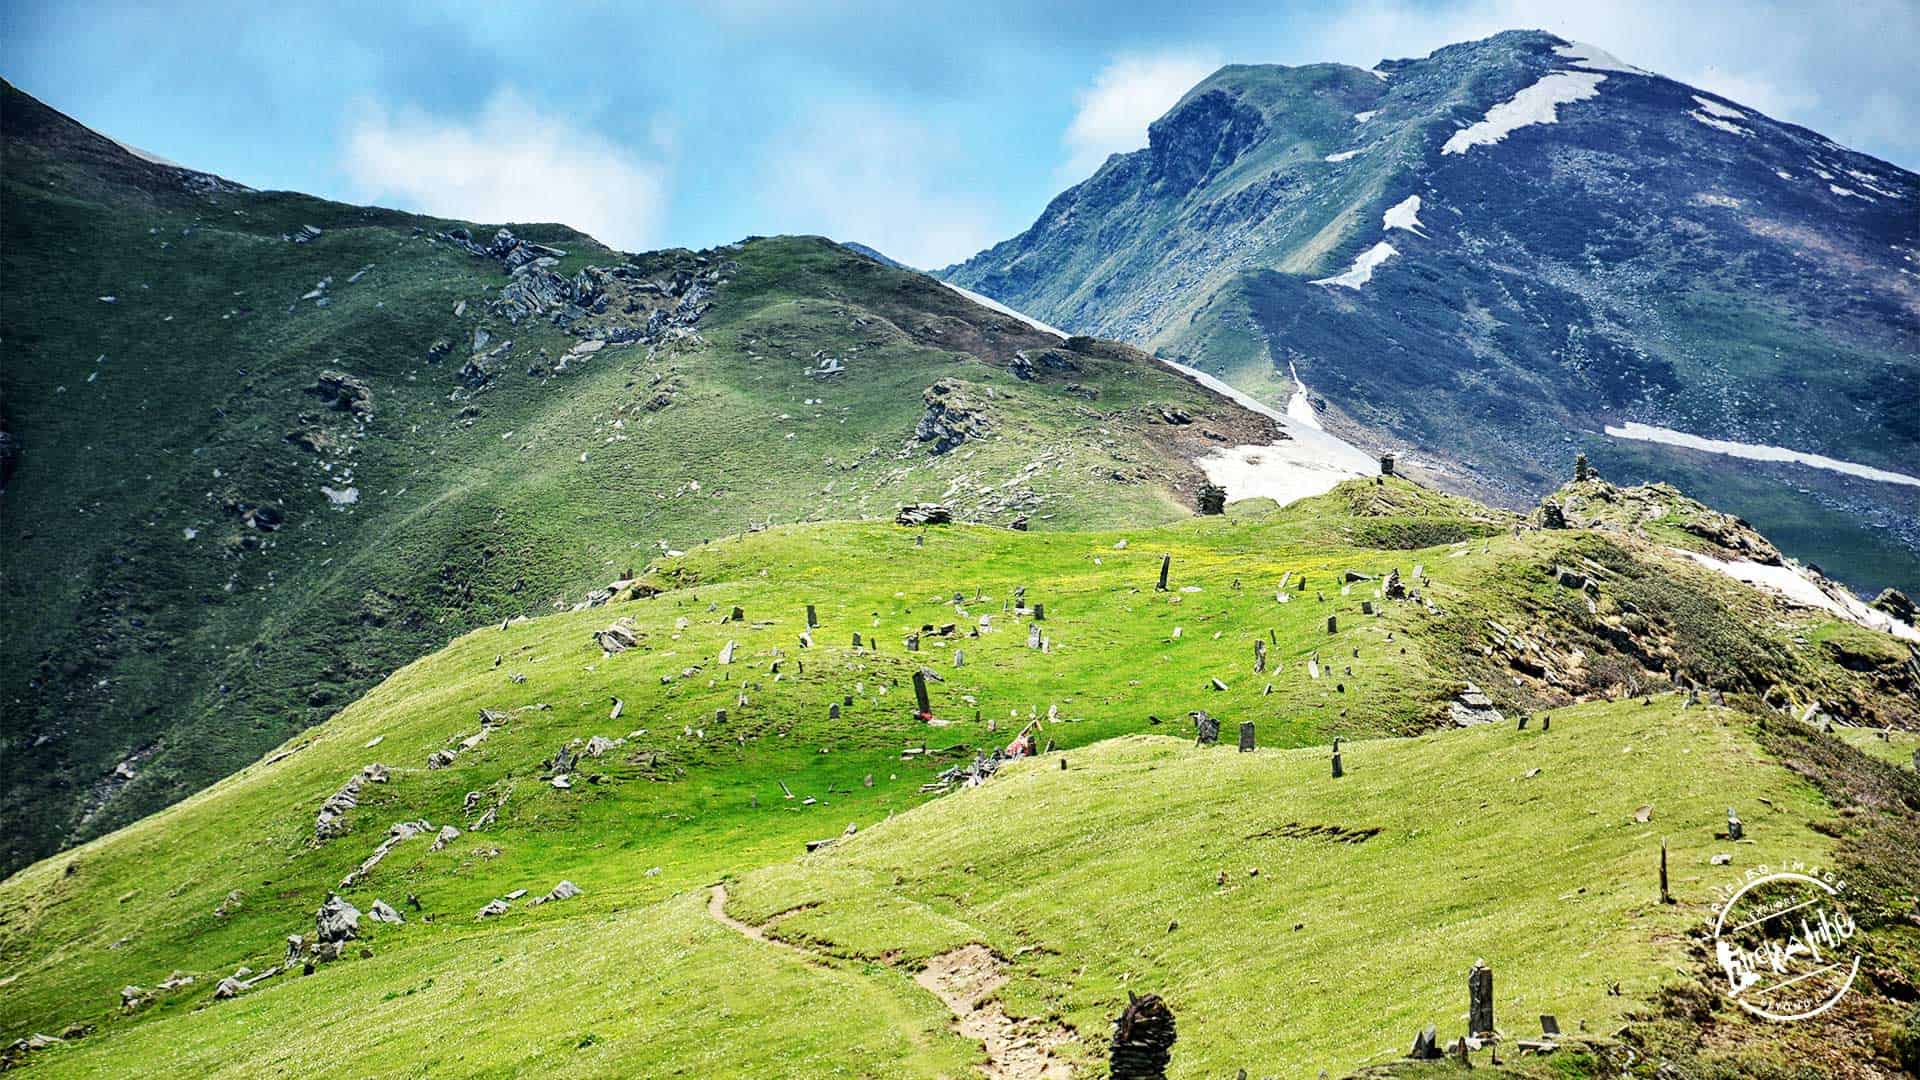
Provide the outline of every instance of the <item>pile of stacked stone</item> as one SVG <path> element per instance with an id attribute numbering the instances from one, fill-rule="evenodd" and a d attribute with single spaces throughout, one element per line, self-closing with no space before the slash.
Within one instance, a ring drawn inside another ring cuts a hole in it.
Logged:
<path id="1" fill-rule="evenodd" d="M 1129 991 L 1129 1004 L 1115 1021 L 1110 1054 L 1109 1074 L 1112 1080 L 1164 1080 L 1173 1045 L 1177 1038 L 1175 1020 L 1168 1006 L 1156 995 L 1135 996 Z"/>

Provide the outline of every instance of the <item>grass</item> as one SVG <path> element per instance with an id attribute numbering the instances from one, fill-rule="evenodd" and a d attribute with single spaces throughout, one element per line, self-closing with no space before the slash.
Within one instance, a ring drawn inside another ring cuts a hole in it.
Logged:
<path id="1" fill-rule="evenodd" d="M 1364 1007 L 1296 1003 L 1308 1016 L 1281 1028 L 1211 1012 L 1197 988 L 1242 968 L 1297 995 L 1351 967 L 1367 1009 L 1402 982 L 1384 1030 L 1409 1038 L 1419 1016 L 1446 1022 L 1463 965 L 1488 954 L 1532 1005 L 1599 1019 L 1625 1003 L 1594 1000 L 1602 968 L 1641 995 L 1667 963 L 1664 915 L 1645 912 L 1650 830 L 1625 827 L 1617 802 L 1651 799 L 1690 861 L 1697 831 L 1734 796 L 1762 836 L 1799 850 L 1810 796 L 1788 773 L 1758 765 L 1733 713 L 1676 710 L 1674 699 L 1557 714 L 1552 736 L 1491 729 L 1349 745 L 1350 784 L 1323 791 L 1326 740 L 1426 732 L 1470 677 L 1507 703 L 1532 704 L 1481 669 L 1472 632 L 1486 616 L 1574 631 L 1584 614 L 1555 609 L 1549 569 L 1576 543 L 1605 558 L 1646 559 L 1624 537 L 1527 532 L 1410 551 L 1366 544 L 1501 521 L 1468 503 L 1397 483 L 1355 483 L 1277 512 L 1242 503 L 1229 516 L 1128 531 L 1024 533 L 974 526 L 914 530 L 883 523 L 797 524 L 725 539 L 655 563 L 657 597 L 473 631 L 401 670 L 334 718 L 203 793 L 0 882 L 0 1035 L 96 1024 L 96 1034 L 42 1058 L 48 1071 L 111 1072 L 125 1062 L 166 1060 L 192 1070 L 414 1072 L 441 1055 L 444 1069 L 815 1075 L 832 1059 L 853 1075 L 953 1075 L 973 1053 L 907 978 L 914 957 L 977 936 L 1016 962 L 1005 999 L 1016 1014 L 1065 1016 L 1087 1040 L 1124 986 L 1180 990 L 1184 1062 L 1358 1062 L 1380 1048 L 1360 1035 Z M 405 842 L 346 895 L 364 911 L 378 898 L 409 912 L 406 927 L 366 925 L 367 948 L 306 978 L 276 978 L 234 1002 L 212 1002 L 212 986 L 242 963 L 264 970 L 395 821 L 469 826 L 489 806 L 498 820 L 434 853 L 425 837 Z M 698 917 L 706 884 L 736 881 L 736 912 L 757 919 L 817 896 L 829 902 L 777 925 L 843 955 L 825 972 L 750 950 Z M 930 805 L 921 783 L 1057 708 L 1042 730 L 1068 757 Z M 372 760 L 392 767 L 392 782 L 366 786 L 345 837 L 312 841 L 318 804 Z M 1184 751 L 1191 709 L 1258 725 L 1260 754 Z M 1418 564 L 1441 614 L 1403 603 L 1361 614 L 1375 584 L 1342 579 Z M 586 890 L 579 898 L 477 922 L 481 906 L 518 888 L 541 895 L 565 878 Z M 546 763 L 564 746 L 597 735 L 628 740 L 553 788 Z M 1292 822 L 1384 830 L 1352 847 L 1253 834 Z M 1789 687 L 1851 677 L 1812 646 L 1776 673 Z M 447 769 L 427 769 L 427 756 L 478 731 L 483 708 L 510 718 Z M 1632 594 L 1683 635 L 1712 629 L 1666 592 Z M 1721 583 L 1668 562 L 1647 563 L 1685 597 L 1721 597 Z M 179 969 L 197 981 L 122 1016 L 120 987 L 153 987 Z M 910 674 L 923 663 L 934 672 L 935 727 L 913 718 Z M 591 634 L 631 617 L 641 647 L 605 658 Z M 1044 607 L 1048 651 L 1026 648 L 1029 619 L 1010 604 L 1019 588 Z M 397 1017 L 340 1023 L 356 1034 L 320 1054 L 312 1016 Z M 850 822 L 862 830 L 839 854 L 794 863 L 805 842 L 839 835 Z M 727 1013 L 715 981 L 745 965 L 753 990 Z M 1279 955 L 1338 957 L 1300 976 Z M 1785 637 L 1817 627 L 1757 622 L 1752 633 Z M 1170 591 L 1154 590 L 1161 555 L 1172 556 Z M 1256 637 L 1277 669 L 1251 672 Z M 1379 924 L 1394 909 L 1420 912 L 1393 931 Z M 821 622 L 802 648 L 807 603 Z M 1573 876 L 1594 895 L 1562 899 Z"/>
<path id="2" fill-rule="evenodd" d="M 747 875 L 735 890 L 737 914 L 758 918 L 801 907 L 778 923 L 778 933 L 842 954 L 914 960 L 974 940 L 1015 959 L 1016 978 L 1000 994 L 1017 1013 L 1059 1017 L 1087 1037 L 1086 1061 L 1129 991 L 1167 997 L 1180 1020 L 1179 1076 L 1308 1073 L 1397 1057 L 1428 1022 L 1456 1031 L 1464 1019 L 1466 970 L 1480 957 L 1495 968 L 1503 1028 L 1525 1032 L 1542 1011 L 1605 1032 L 1685 961 L 1678 941 L 1698 920 L 1712 884 L 1731 873 L 1709 865 L 1726 802 L 1758 809 L 1764 846 L 1737 848 L 1742 866 L 1764 857 L 1818 860 L 1827 842 L 1806 826 L 1820 801 L 1781 770 L 1766 768 L 1737 713 L 1686 714 L 1673 698 L 1562 711 L 1549 732 L 1498 727 L 1344 746 L 1345 778 L 1332 780 L 1323 749 L 1240 753 L 1155 737 L 1118 739 L 1056 760 L 1027 762 L 994 783 L 875 827 L 827 853 Z M 1655 877 L 1660 838 L 1670 837 L 1678 908 L 1659 905 Z M 1357 843 L 1300 833 L 1302 826 L 1378 832 Z M 1655 807 L 1652 823 L 1634 821 L 1640 804 Z"/>

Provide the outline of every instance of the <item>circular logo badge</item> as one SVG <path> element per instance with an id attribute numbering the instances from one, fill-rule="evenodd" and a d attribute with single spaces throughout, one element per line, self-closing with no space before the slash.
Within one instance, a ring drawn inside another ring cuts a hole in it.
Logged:
<path id="1" fill-rule="evenodd" d="M 1827 876 L 1795 870 L 1771 872 L 1760 866 L 1729 896 L 1719 911 L 1713 934 L 1714 957 L 1726 981 L 1724 989 L 1739 1006 L 1760 1017 L 1782 1021 L 1805 1019 L 1829 1010 L 1852 987 L 1862 957 L 1847 945 L 1858 929 L 1840 899 L 1844 885 Z"/>

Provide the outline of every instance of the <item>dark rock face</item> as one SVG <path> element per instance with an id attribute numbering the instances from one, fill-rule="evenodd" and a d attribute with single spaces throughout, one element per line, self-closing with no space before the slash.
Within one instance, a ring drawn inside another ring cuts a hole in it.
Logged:
<path id="1" fill-rule="evenodd" d="M 1262 113 L 1227 91 L 1215 89 L 1193 94 L 1149 127 L 1149 149 L 1152 165 L 1151 176 L 1170 193 L 1183 194 L 1227 166 L 1268 133 Z"/>
<path id="2" fill-rule="evenodd" d="M 1920 177 L 1744 107 L 1540 32 L 1510 32 L 1366 71 L 1337 65 L 1229 67 L 1211 76 L 1151 127 L 1149 148 L 1110 159 L 1092 178 L 1058 196 L 1029 230 L 943 273 L 953 281 L 1070 331 L 1119 338 L 1228 377 L 1260 356 L 1313 387 L 1329 426 L 1352 440 L 1406 446 L 1446 467 L 1445 485 L 1511 507 L 1527 506 L 1563 481 L 1577 452 L 1629 485 L 1679 476 L 1776 537 L 1802 537 L 1788 552 L 1826 565 L 1865 542 L 1887 553 L 1850 577 L 1878 589 L 1892 558 L 1912 567 L 1892 584 L 1920 584 L 1920 498 L 1911 486 L 1851 479 L 1830 471 L 1706 458 L 1602 434 L 1631 421 L 1719 440 L 1788 448 L 1913 475 L 1920 457 L 1920 280 L 1912 275 Z M 1466 138 L 1497 107 L 1541 86 L 1591 89 L 1554 107 L 1554 119 Z M 1767 490 L 1738 491 L 1718 478 L 1758 469 Z M 1347 273 L 1382 244 L 1391 250 L 1364 277 Z M 1845 533 L 1827 551 L 1813 518 Z"/>

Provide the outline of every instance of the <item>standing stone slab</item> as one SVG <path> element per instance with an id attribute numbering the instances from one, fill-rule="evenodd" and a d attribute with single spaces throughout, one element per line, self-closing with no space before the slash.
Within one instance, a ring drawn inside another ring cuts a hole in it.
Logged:
<path id="1" fill-rule="evenodd" d="M 1483 960 L 1477 960 L 1469 975 L 1469 1033 L 1477 1036 L 1495 1031 L 1493 992 L 1493 973 Z"/>
<path id="2" fill-rule="evenodd" d="M 1266 641 L 1257 638 L 1254 643 L 1254 658 L 1253 671 L 1257 674 L 1266 672 Z"/>
<path id="3" fill-rule="evenodd" d="M 1156 587 L 1156 591 L 1167 591 L 1168 583 L 1170 567 L 1170 555 L 1163 555 Z"/>
<path id="4" fill-rule="evenodd" d="M 915 670 L 912 679 L 919 713 L 923 719 L 932 716 L 925 674 L 923 670 Z"/>
<path id="5" fill-rule="evenodd" d="M 1255 726 L 1254 722 L 1249 721 L 1240 723 L 1239 732 L 1239 752 L 1252 752 L 1255 748 Z"/>
<path id="6" fill-rule="evenodd" d="M 806 618 L 808 629 L 818 628 L 819 625 L 816 612 L 815 606 L 809 603 L 806 607 Z"/>

